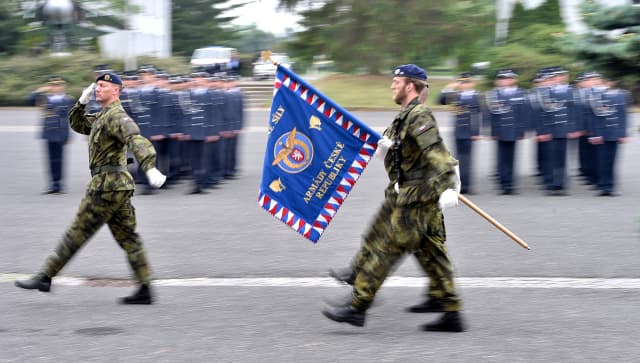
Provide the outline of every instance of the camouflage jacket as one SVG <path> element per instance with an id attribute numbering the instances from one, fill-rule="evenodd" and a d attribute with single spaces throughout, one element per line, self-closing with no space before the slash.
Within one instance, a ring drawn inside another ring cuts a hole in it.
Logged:
<path id="1" fill-rule="evenodd" d="M 452 178 L 457 160 L 452 157 L 439 134 L 437 123 L 429 109 L 419 102 L 417 97 L 406 106 L 395 118 L 391 125 L 384 131 L 384 135 L 391 139 L 394 144 L 385 157 L 385 166 L 390 181 L 385 193 L 387 199 L 395 199 L 398 205 L 408 205 L 414 203 L 437 203 L 440 194 L 445 190 L 454 186 Z M 399 182 L 399 193 L 395 194 L 394 185 Z"/>
<path id="2" fill-rule="evenodd" d="M 140 131 L 137 125 L 126 113 L 122 107 L 119 100 L 103 108 L 99 113 L 85 115 L 85 106 L 77 102 L 69 112 L 70 127 L 80 134 L 89 135 L 88 145 L 89 151 L 89 164 L 92 177 L 87 187 L 89 191 L 110 191 L 133 190 L 134 186 L 133 178 L 126 168 L 127 162 L 126 157 L 127 149 L 131 150 L 145 172 L 155 166 L 156 160 L 156 152 L 150 141 L 140 135 Z"/>

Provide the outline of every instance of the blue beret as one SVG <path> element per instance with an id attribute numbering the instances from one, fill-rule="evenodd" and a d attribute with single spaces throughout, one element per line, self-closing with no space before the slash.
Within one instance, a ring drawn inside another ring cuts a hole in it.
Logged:
<path id="1" fill-rule="evenodd" d="M 413 64 L 408 64 L 406 65 L 401 65 L 396 67 L 393 71 L 393 77 L 404 77 L 416 79 L 421 80 L 427 82 L 427 75 L 425 71 L 421 68 Z"/>
<path id="2" fill-rule="evenodd" d="M 100 81 L 104 81 L 108 82 L 122 86 L 122 79 L 116 74 L 111 72 L 107 72 L 103 74 L 96 78 L 96 82 Z"/>

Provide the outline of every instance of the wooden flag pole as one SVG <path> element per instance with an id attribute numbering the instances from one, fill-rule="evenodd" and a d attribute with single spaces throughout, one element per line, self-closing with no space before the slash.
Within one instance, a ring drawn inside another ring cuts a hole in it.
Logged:
<path id="1" fill-rule="evenodd" d="M 458 197 L 460 201 L 461 201 L 477 213 L 484 218 L 509 237 L 525 249 L 530 250 L 530 248 L 527 243 L 504 226 L 468 199 L 463 195 L 459 193 Z"/>

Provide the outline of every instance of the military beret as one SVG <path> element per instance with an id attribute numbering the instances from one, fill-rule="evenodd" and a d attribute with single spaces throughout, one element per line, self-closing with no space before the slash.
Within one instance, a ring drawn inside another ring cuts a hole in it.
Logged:
<path id="1" fill-rule="evenodd" d="M 103 74 L 102 74 L 96 78 L 96 82 L 103 81 L 109 82 L 115 84 L 122 86 L 122 79 L 116 74 L 112 72 L 107 72 Z"/>
<path id="2" fill-rule="evenodd" d="M 416 79 L 426 82 L 427 80 L 427 75 L 425 71 L 421 68 L 414 64 L 407 64 L 405 65 L 400 65 L 396 67 L 393 71 L 393 77 L 404 77 Z"/>
<path id="3" fill-rule="evenodd" d="M 49 77 L 47 81 L 50 84 L 63 84 L 67 81 L 61 76 L 55 75 L 53 75 Z"/>
<path id="4" fill-rule="evenodd" d="M 500 79 L 504 79 L 517 78 L 518 76 L 518 74 L 514 71 L 511 69 L 501 69 L 496 72 L 496 74 L 495 78 Z"/>

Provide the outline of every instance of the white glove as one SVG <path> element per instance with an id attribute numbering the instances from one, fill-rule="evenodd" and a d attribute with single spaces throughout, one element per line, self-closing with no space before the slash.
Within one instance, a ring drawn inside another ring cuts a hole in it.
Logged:
<path id="1" fill-rule="evenodd" d="M 166 180 L 166 176 L 160 172 L 157 168 L 152 168 L 147 171 L 146 174 L 149 184 L 150 185 L 155 188 L 159 188 L 164 184 Z"/>
<path id="2" fill-rule="evenodd" d="M 447 189 L 440 195 L 438 203 L 441 210 L 443 210 L 447 208 L 454 207 L 458 205 L 458 196 L 461 189 L 461 185 L 459 173 L 459 167 L 457 164 L 454 169 L 455 175 L 452 176 L 452 180 L 454 184 L 454 188 L 450 189 Z"/>
<path id="3" fill-rule="evenodd" d="M 460 164 L 456 165 L 454 169 L 455 172 L 455 176 L 452 176 L 454 184 L 454 188 L 457 193 L 459 194 L 461 190 L 461 183 L 460 176 L 459 165 Z"/>
<path id="4" fill-rule="evenodd" d="M 453 189 L 447 189 L 440 195 L 438 203 L 441 210 L 443 210 L 447 208 L 454 207 L 458 205 L 458 193 Z"/>
<path id="5" fill-rule="evenodd" d="M 94 89 L 95 87 L 95 83 L 93 83 L 86 88 L 85 88 L 82 94 L 78 100 L 80 104 L 86 105 L 90 100 L 93 94 Z"/>
<path id="6" fill-rule="evenodd" d="M 374 155 L 380 158 L 380 159 L 384 159 L 388 151 L 394 143 L 386 136 L 384 136 L 378 140 L 378 146 Z"/>

